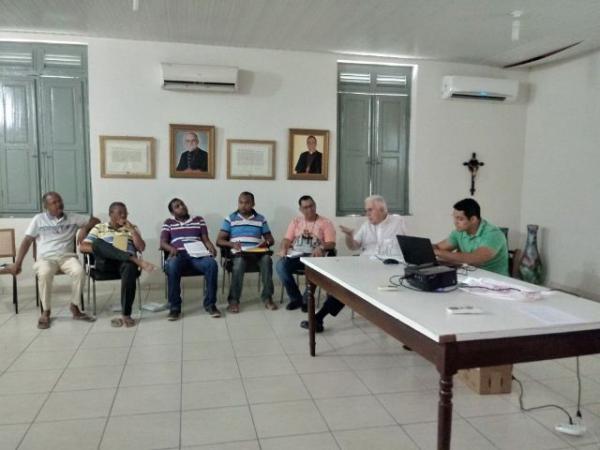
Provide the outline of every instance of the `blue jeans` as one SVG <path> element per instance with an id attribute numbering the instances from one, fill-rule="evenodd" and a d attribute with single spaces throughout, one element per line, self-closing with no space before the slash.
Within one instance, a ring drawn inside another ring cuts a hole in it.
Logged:
<path id="1" fill-rule="evenodd" d="M 216 295 L 217 287 L 218 265 L 216 261 L 211 257 L 192 258 L 186 252 L 178 252 L 176 257 L 169 257 L 166 262 L 164 267 L 168 280 L 168 298 L 170 311 L 177 312 L 181 312 L 181 278 L 182 274 L 186 273 L 203 274 L 206 281 L 206 286 L 205 295 L 203 303 L 205 309 L 212 305 L 216 304 L 217 299 Z"/>
<path id="2" fill-rule="evenodd" d="M 281 257 L 277 263 L 276 270 L 291 302 L 298 301 L 302 301 L 302 295 L 299 289 L 293 274 L 296 270 L 303 269 L 304 265 L 300 260 L 300 258 L 295 258 Z"/>

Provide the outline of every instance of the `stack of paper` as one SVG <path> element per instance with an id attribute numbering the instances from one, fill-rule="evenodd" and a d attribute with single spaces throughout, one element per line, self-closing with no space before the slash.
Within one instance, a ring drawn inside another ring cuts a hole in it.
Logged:
<path id="1" fill-rule="evenodd" d="M 190 242 L 185 242 L 184 247 L 190 257 L 203 257 L 211 255 L 205 246 L 201 241 L 194 241 Z"/>

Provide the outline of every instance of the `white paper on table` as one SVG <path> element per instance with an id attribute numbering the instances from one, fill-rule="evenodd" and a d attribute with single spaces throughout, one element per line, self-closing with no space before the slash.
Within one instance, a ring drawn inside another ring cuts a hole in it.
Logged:
<path id="1" fill-rule="evenodd" d="M 193 241 L 189 242 L 184 242 L 184 247 L 190 257 L 201 257 L 210 256 L 211 254 L 207 249 L 204 244 L 200 241 Z"/>
<path id="2" fill-rule="evenodd" d="M 584 323 L 584 320 L 578 317 L 548 305 L 536 303 L 537 304 L 523 304 L 518 307 L 520 311 L 534 318 L 543 323 L 553 325 Z"/>

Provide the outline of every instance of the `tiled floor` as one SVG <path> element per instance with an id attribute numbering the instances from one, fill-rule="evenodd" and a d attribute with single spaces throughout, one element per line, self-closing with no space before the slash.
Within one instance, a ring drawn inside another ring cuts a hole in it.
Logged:
<path id="1" fill-rule="evenodd" d="M 65 308 L 67 295 L 64 289 L 54 296 L 56 318 L 50 330 L 40 331 L 35 327 L 37 315 L 30 290 L 21 289 L 21 314 L 14 316 L 8 294 L 0 295 L 0 449 L 78 449 L 229 449 L 233 450 L 356 449 L 434 449 L 436 440 L 437 374 L 432 365 L 410 352 L 359 317 L 352 321 L 348 310 L 326 322 L 326 332 L 318 336 L 318 358 L 309 357 L 307 333 L 297 326 L 303 315 L 300 311 L 265 311 L 256 298 L 256 286 L 247 286 L 241 314 L 212 319 L 201 310 L 198 291 L 187 288 L 184 298 L 186 308 L 183 321 L 166 322 L 166 313 L 144 313 L 138 327 L 131 329 L 112 329 L 109 324 L 110 308 L 118 299 L 118 285 L 105 282 L 99 286 L 99 320 L 93 324 L 71 321 Z M 453 449 L 600 449 L 600 357 L 582 357 L 583 415 L 589 430 L 584 437 L 570 437 L 554 432 L 554 425 L 566 419 L 559 410 L 549 409 L 520 413 L 516 384 L 511 395 L 477 396 L 459 382 L 455 382 Z M 524 382 L 526 406 L 555 402 L 574 414 L 577 391 L 573 359 L 517 365 L 514 373 Z M 145 286 L 143 293 L 145 301 L 162 301 L 163 289 Z"/>

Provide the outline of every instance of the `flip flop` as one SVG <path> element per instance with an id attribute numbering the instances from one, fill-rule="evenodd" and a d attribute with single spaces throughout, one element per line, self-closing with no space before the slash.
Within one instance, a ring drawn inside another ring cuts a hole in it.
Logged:
<path id="1" fill-rule="evenodd" d="M 111 320 L 111 326 L 114 327 L 122 327 L 124 324 L 124 320 L 121 318 L 115 318 Z"/>
<path id="2" fill-rule="evenodd" d="M 95 322 L 96 320 L 96 318 L 88 315 L 84 313 L 82 313 L 79 315 L 71 317 L 74 319 L 72 320 L 79 320 L 87 322 Z"/>
<path id="3" fill-rule="evenodd" d="M 136 324 L 135 320 L 131 318 L 123 318 L 122 320 L 125 326 L 125 327 L 129 328 L 135 326 Z"/>

